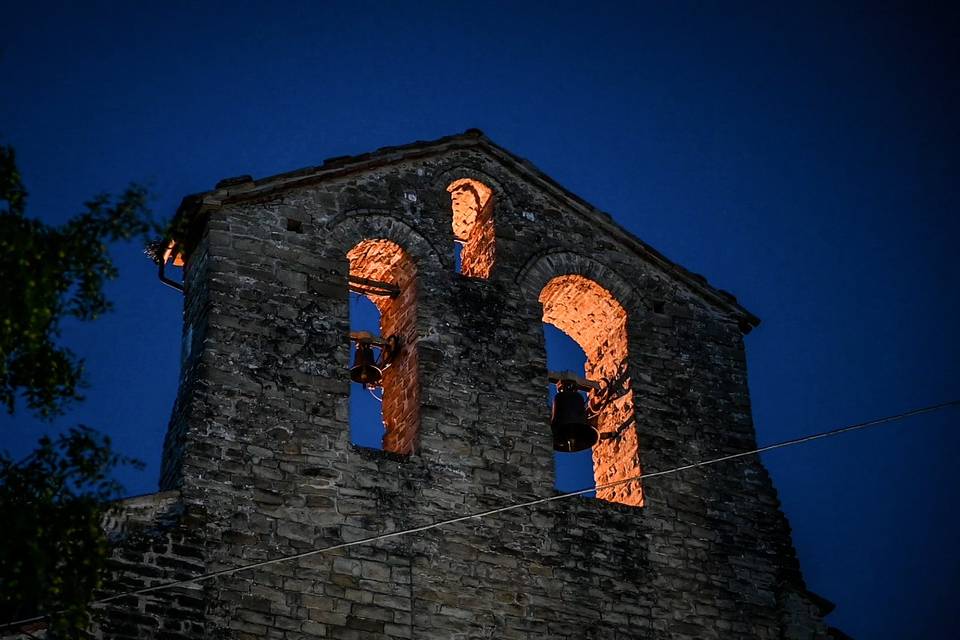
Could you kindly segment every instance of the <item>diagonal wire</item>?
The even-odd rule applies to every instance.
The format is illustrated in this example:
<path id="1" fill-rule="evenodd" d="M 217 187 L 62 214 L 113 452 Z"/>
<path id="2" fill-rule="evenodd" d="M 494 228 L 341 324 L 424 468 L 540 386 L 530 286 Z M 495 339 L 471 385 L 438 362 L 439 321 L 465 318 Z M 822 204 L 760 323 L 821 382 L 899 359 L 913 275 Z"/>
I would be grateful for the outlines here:
<path id="1" fill-rule="evenodd" d="M 365 545 L 388 539 L 426 531 L 465 521 L 484 518 L 496 514 L 561 500 L 641 480 L 645 481 L 689 470 L 756 455 L 766 452 L 869 428 L 960 405 L 960 399 L 917 408 L 904 412 L 812 434 L 745 451 L 658 471 L 646 473 L 573 491 L 504 506 L 431 523 L 424 525 L 367 537 L 231 568 L 224 569 L 181 580 L 171 581 L 94 600 L 89 605 L 101 605 L 124 598 L 202 582 L 229 575 L 278 563 L 291 561 L 355 546 Z M 41 621 L 50 614 L 45 614 L 31 618 L 3 624 L 0 629 Z"/>

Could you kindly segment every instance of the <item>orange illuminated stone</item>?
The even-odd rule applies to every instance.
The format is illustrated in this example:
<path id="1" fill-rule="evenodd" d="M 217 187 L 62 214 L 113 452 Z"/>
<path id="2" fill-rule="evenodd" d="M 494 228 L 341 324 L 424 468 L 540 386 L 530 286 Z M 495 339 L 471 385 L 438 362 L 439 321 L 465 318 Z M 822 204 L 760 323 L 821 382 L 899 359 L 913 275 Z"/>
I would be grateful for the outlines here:
<path id="1" fill-rule="evenodd" d="M 447 189 L 451 196 L 452 219 L 453 233 L 456 241 L 462 244 L 460 273 L 468 277 L 489 278 L 494 263 L 495 239 L 493 220 L 494 199 L 492 190 L 481 182 L 470 179 L 460 179 L 450 184 Z"/>

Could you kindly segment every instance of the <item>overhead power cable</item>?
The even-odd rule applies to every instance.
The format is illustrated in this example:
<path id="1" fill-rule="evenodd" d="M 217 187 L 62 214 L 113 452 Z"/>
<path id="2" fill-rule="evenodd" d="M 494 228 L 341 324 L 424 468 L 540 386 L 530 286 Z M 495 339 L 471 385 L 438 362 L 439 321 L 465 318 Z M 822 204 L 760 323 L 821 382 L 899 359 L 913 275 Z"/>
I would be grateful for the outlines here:
<path id="1" fill-rule="evenodd" d="M 244 565 L 220 570 L 185 579 L 171 581 L 102 598 L 92 601 L 89 606 L 106 604 L 120 599 L 198 583 L 274 564 L 296 560 L 356 546 L 367 545 L 384 540 L 426 531 L 465 521 L 479 519 L 501 513 L 565 499 L 637 481 L 643 481 L 756 455 L 773 450 L 789 447 L 850 432 L 861 430 L 960 405 L 960 399 L 914 409 L 901 413 L 816 433 L 737 453 L 726 455 L 655 472 L 643 473 L 623 479 L 595 485 L 578 490 L 509 505 L 434 522 L 425 525 L 385 533 Z M 8 628 L 40 621 L 46 618 L 49 614 L 7 623 L 0 628 Z"/>

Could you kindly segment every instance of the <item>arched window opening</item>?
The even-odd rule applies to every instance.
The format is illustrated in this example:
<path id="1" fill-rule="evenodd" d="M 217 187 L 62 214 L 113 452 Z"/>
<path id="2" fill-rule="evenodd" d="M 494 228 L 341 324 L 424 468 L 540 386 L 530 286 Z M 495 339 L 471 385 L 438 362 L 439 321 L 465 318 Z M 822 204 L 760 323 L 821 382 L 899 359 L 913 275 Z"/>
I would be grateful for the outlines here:
<path id="1" fill-rule="evenodd" d="M 451 196 L 453 234 L 455 241 L 454 251 L 456 272 L 468 277 L 489 278 L 494 263 L 495 241 L 493 218 L 494 199 L 492 190 L 481 182 L 470 179 L 461 179 L 453 182 L 446 188 Z"/>
<path id="2" fill-rule="evenodd" d="M 594 482 L 599 485 L 640 475 L 639 451 L 636 430 L 633 426 L 634 412 L 633 395 L 627 371 L 627 313 L 611 293 L 595 282 L 579 275 L 557 276 L 549 281 L 540 294 L 539 300 L 543 307 L 543 321 L 555 327 L 571 338 L 584 352 L 586 359 L 583 370 L 588 379 L 601 383 L 601 390 L 589 392 L 588 413 L 596 413 L 596 426 L 601 438 L 592 449 Z M 597 497 L 608 501 L 637 506 L 644 504 L 640 482 L 631 482 L 597 491 Z"/>
<path id="3" fill-rule="evenodd" d="M 419 421 L 419 388 L 417 371 L 416 332 L 416 271 L 414 263 L 400 246 L 389 240 L 363 240 L 348 252 L 350 281 L 387 283 L 400 290 L 396 296 L 379 289 L 358 287 L 361 292 L 356 297 L 364 300 L 351 300 L 350 311 L 351 332 L 367 331 L 383 338 L 396 335 L 401 343 L 389 366 L 383 370 L 380 389 L 371 390 L 358 383 L 351 383 L 350 410 L 351 441 L 361 446 L 376 446 L 378 437 L 383 450 L 403 454 L 410 454 L 415 447 Z"/>

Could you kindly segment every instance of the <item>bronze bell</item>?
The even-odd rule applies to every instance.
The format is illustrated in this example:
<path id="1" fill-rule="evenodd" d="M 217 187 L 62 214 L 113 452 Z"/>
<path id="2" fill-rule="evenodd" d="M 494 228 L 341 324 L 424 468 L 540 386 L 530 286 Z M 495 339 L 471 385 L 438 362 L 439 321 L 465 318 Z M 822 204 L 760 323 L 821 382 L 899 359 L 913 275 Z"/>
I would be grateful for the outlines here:
<path id="1" fill-rule="evenodd" d="M 352 381 L 368 386 L 375 386 L 379 385 L 382 379 L 382 372 L 376 363 L 372 347 L 369 342 L 357 341 L 354 363 L 350 370 L 350 377 Z"/>
<path id="2" fill-rule="evenodd" d="M 562 380 L 557 383 L 557 392 L 553 402 L 551 424 L 554 441 L 554 450 L 562 452 L 576 452 L 591 448 L 596 444 L 599 435 L 597 429 L 587 420 L 585 400 L 577 390 L 576 383 L 569 380 Z"/>

